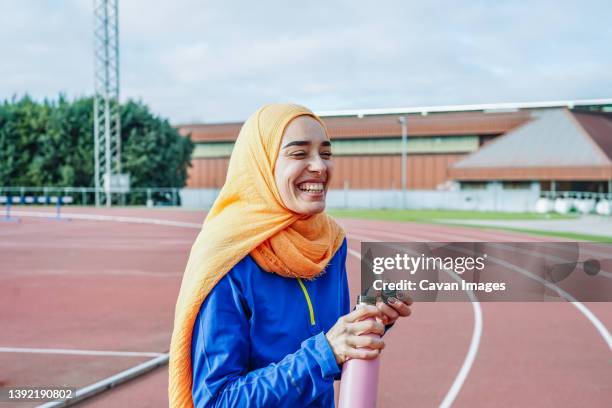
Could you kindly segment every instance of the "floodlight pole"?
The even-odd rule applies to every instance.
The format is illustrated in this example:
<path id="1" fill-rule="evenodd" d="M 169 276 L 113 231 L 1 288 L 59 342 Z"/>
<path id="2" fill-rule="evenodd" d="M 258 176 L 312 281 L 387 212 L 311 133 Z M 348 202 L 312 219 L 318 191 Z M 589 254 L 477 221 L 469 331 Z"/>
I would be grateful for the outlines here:
<path id="1" fill-rule="evenodd" d="M 402 140 L 401 145 L 401 175 L 402 197 L 402 208 L 405 209 L 406 207 L 407 178 L 407 116 L 401 116 L 397 119 L 401 125 Z"/>
<path id="2" fill-rule="evenodd" d="M 94 83 L 95 88 L 94 103 L 94 143 L 95 165 L 95 200 L 96 206 L 104 204 L 108 207 L 112 205 L 111 181 L 113 176 L 121 173 L 121 157 L 119 94 L 119 57 L 118 8 L 118 0 L 94 0 Z"/>

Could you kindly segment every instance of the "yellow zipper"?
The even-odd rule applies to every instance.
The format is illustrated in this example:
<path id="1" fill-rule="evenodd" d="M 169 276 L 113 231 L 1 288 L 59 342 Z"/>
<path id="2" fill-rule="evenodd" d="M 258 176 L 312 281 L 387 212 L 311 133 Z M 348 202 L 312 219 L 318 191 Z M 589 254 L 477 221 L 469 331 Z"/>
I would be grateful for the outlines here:
<path id="1" fill-rule="evenodd" d="M 308 305 L 310 316 L 310 321 L 311 325 L 315 325 L 315 320 L 314 313 L 310 297 L 306 288 L 304 284 L 301 279 L 302 278 L 297 278 L 298 281 L 301 287 Z"/>

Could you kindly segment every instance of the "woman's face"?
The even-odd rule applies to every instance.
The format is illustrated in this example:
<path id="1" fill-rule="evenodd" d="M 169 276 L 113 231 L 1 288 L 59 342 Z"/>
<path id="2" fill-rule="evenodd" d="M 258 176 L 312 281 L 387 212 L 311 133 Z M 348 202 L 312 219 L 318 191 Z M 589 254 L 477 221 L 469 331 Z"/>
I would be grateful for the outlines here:
<path id="1" fill-rule="evenodd" d="M 286 207 L 296 213 L 310 215 L 322 212 L 325 207 L 325 200 L 328 187 L 333 171 L 331 144 L 324 129 L 318 121 L 309 116 L 298 116 L 289 123 L 284 132 L 274 171 L 275 181 L 281 197 Z"/>

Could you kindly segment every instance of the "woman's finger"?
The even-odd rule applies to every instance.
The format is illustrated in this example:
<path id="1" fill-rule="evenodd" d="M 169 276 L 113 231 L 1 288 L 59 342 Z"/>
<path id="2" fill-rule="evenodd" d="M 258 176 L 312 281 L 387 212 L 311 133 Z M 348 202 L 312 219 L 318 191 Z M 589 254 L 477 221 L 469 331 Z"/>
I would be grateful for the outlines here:
<path id="1" fill-rule="evenodd" d="M 395 309 L 388 305 L 383 302 L 378 302 L 377 305 L 378 308 L 384 316 L 385 318 L 386 316 L 386 322 L 384 318 L 382 323 L 386 323 L 395 321 L 399 316 L 399 314 Z"/>
<path id="2" fill-rule="evenodd" d="M 347 343 L 354 348 L 359 348 L 380 349 L 380 350 L 384 349 L 385 345 L 384 341 L 380 337 L 374 336 L 361 335 L 361 336 L 357 335 L 357 336 L 354 335 L 347 338 Z"/>
<path id="3" fill-rule="evenodd" d="M 400 316 L 405 317 L 409 316 L 411 313 L 409 306 L 405 303 L 393 297 L 392 297 L 388 299 L 389 306 L 390 305 Z"/>
<path id="4" fill-rule="evenodd" d="M 396 298 L 398 299 L 409 306 L 413 304 L 413 300 L 409 294 L 407 292 L 403 291 L 400 291 L 396 292 Z"/>
<path id="5" fill-rule="evenodd" d="M 348 332 L 354 335 L 359 335 L 368 333 L 372 333 L 380 335 L 384 334 L 384 326 L 381 322 L 371 319 L 368 320 L 358 321 L 347 325 Z"/>
<path id="6" fill-rule="evenodd" d="M 363 359 L 368 360 L 376 358 L 380 355 L 380 349 L 358 348 L 349 348 L 346 352 L 346 356 L 350 359 Z"/>
<path id="7" fill-rule="evenodd" d="M 377 317 L 382 318 L 382 315 L 380 311 L 376 306 L 370 305 L 364 305 L 359 307 L 350 313 L 344 316 L 345 323 L 351 323 L 369 318 Z"/>

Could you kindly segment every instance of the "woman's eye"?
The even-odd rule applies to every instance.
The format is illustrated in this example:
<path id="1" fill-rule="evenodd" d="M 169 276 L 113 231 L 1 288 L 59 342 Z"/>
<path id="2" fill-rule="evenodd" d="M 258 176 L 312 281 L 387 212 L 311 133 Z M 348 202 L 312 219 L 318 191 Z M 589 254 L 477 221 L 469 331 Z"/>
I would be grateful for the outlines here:
<path id="1" fill-rule="evenodd" d="M 291 156 L 294 157 L 298 158 L 302 158 L 306 156 L 306 153 L 302 151 L 298 151 L 300 152 L 295 152 L 291 153 Z"/>
<path id="2" fill-rule="evenodd" d="M 328 158 L 332 156 L 332 152 L 328 151 L 329 152 L 321 152 L 320 155 L 324 158 Z"/>

